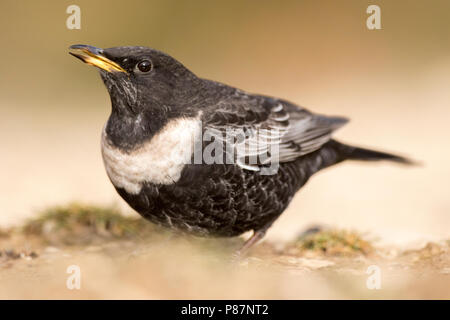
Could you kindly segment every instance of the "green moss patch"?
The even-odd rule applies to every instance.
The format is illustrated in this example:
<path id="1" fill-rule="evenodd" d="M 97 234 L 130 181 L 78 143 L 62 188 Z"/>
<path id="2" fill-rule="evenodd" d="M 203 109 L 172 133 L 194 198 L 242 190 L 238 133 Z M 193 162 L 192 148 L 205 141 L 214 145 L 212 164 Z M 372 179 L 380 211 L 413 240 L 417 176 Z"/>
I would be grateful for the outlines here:
<path id="1" fill-rule="evenodd" d="M 366 255 L 374 251 L 373 246 L 359 234 L 355 232 L 344 230 L 324 230 L 326 231 L 321 231 L 301 237 L 293 242 L 292 247 L 298 251 L 311 251 L 328 255 L 338 255 L 336 256 L 361 254 Z"/>
<path id="2" fill-rule="evenodd" d="M 108 239 L 141 239 L 165 232 L 165 231 L 151 223 L 139 217 L 133 218 L 122 215 L 119 210 L 111 207 L 100 207 L 88 205 L 76 204 L 69 204 L 71 205 L 52 207 L 47 209 L 40 213 L 39 217 L 32 219 L 25 223 L 22 228 L 22 232 L 28 235 L 36 235 L 51 243 L 78 244 L 85 244 Z"/>

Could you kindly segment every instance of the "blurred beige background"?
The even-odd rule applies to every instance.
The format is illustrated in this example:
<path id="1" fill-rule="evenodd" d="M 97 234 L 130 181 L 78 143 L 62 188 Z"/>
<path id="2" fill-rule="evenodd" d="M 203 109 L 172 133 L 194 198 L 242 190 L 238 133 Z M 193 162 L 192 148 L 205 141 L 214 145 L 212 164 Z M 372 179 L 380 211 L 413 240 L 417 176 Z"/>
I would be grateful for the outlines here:
<path id="1" fill-rule="evenodd" d="M 150 46 L 171 54 L 200 76 L 220 81 L 246 90 L 285 98 L 317 112 L 348 116 L 353 120 L 335 136 L 340 140 L 408 155 L 425 163 L 422 167 L 408 168 L 387 164 L 363 164 L 352 162 L 318 173 L 296 197 L 290 207 L 269 232 L 269 239 L 288 239 L 307 226 L 316 223 L 368 232 L 388 243 L 416 243 L 425 239 L 449 238 L 450 210 L 449 128 L 450 112 L 450 2 L 417 0 L 377 1 L 350 0 L 342 1 L 216 1 L 19 1 L 3 0 L 0 5 L 0 38 L 1 42 L 0 75 L 0 227 L 17 224 L 46 206 L 74 201 L 102 204 L 117 203 L 131 213 L 116 193 L 105 174 L 99 148 L 100 131 L 110 112 L 109 97 L 95 69 L 84 65 L 67 54 L 68 45 L 79 43 L 105 47 L 128 45 Z M 381 8 L 382 30 L 369 31 L 366 27 L 366 9 L 369 4 L 378 4 Z M 81 7 L 81 30 L 67 30 L 66 7 L 75 3 Z"/>

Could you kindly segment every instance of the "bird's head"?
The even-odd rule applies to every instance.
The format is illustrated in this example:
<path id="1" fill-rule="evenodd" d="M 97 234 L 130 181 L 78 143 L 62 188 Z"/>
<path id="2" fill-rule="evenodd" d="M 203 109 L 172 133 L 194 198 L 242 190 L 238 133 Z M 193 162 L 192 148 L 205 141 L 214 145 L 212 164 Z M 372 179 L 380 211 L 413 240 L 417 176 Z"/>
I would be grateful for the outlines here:
<path id="1" fill-rule="evenodd" d="M 180 103 L 186 101 L 186 97 L 192 96 L 192 92 L 195 88 L 198 78 L 179 62 L 165 53 L 146 47 L 117 47 L 102 49 L 87 45 L 74 45 L 69 48 L 72 55 L 89 64 L 99 68 L 102 79 L 108 89 L 112 102 L 113 112 L 138 115 L 148 112 L 169 110 L 175 106 L 180 107 Z"/>

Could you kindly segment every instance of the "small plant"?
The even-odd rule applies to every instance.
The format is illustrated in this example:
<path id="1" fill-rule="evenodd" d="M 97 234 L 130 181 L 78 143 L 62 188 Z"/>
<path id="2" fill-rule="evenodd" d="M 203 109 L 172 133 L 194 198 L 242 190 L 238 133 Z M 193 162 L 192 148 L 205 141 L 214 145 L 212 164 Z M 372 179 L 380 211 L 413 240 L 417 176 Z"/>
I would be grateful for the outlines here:
<path id="1" fill-rule="evenodd" d="M 320 252 L 327 255 L 345 255 L 362 254 L 367 255 L 373 251 L 372 245 L 361 237 L 358 233 L 344 230 L 327 230 L 316 232 L 318 233 L 309 234 L 296 240 L 294 246 L 299 249 Z"/>

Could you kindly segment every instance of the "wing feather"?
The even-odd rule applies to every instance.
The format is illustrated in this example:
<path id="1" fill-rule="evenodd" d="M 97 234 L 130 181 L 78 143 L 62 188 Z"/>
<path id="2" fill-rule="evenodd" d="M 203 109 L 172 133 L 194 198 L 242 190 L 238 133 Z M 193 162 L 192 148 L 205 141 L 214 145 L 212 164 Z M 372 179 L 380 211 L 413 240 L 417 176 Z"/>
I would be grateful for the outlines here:
<path id="1" fill-rule="evenodd" d="M 287 102 L 266 97 L 246 95 L 244 99 L 237 95 L 231 99 L 223 100 L 218 104 L 207 109 L 203 116 L 204 130 L 210 130 L 216 133 L 215 138 L 221 140 L 223 144 L 231 143 L 232 147 L 225 150 L 232 150 L 234 154 L 232 156 L 238 165 L 247 170 L 258 171 L 261 167 L 274 161 L 283 162 L 293 161 L 302 156 L 317 150 L 330 139 L 333 132 L 347 122 L 347 118 L 339 117 L 332 117 L 315 114 Z"/>

